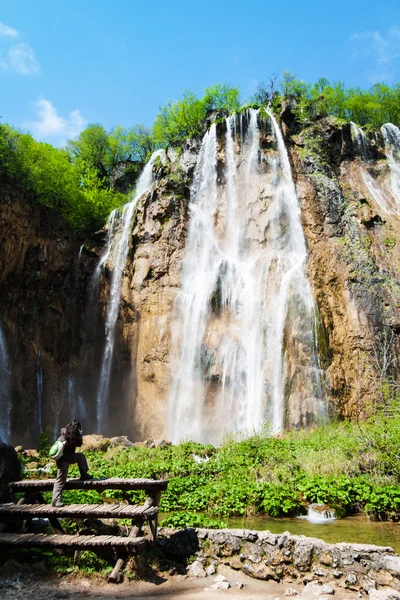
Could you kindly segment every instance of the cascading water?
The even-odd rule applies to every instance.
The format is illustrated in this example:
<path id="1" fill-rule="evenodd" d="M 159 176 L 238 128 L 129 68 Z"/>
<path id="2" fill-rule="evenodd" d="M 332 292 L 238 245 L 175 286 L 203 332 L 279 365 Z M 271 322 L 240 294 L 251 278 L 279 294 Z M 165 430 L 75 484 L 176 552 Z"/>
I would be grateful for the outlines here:
<path id="1" fill-rule="evenodd" d="M 218 175 L 218 142 L 215 124 L 205 135 L 199 155 L 191 191 L 191 215 L 182 271 L 182 289 L 175 302 L 171 347 L 178 351 L 173 361 L 172 386 L 169 408 L 169 437 L 175 442 L 187 438 L 205 442 L 218 442 L 224 432 L 248 431 L 259 428 L 267 419 L 275 432 L 282 430 L 288 411 L 284 399 L 290 387 L 289 378 L 297 381 L 289 391 L 292 405 L 295 397 L 302 406 L 293 412 L 321 414 L 324 410 L 314 335 L 315 325 L 314 302 L 304 271 L 306 248 L 300 221 L 300 212 L 287 154 L 279 127 L 271 112 L 268 120 L 277 150 L 267 154 L 260 149 L 259 112 L 251 110 L 245 115 L 227 117 L 224 159 L 224 183 Z M 289 343 L 307 350 L 306 364 L 296 364 L 298 378 L 291 375 L 293 359 L 285 345 L 289 335 Z M 301 378 L 303 390 L 298 387 Z"/>
<path id="2" fill-rule="evenodd" d="M 379 187 L 376 181 L 369 172 L 366 165 L 360 165 L 360 172 L 362 180 L 369 193 L 381 210 L 387 214 L 400 214 L 399 207 L 393 199 Z M 356 151 L 360 158 L 362 163 L 369 163 L 372 159 L 372 155 L 368 140 L 363 130 L 353 122 L 351 122 L 351 127 L 352 137 Z"/>
<path id="3" fill-rule="evenodd" d="M 371 159 L 371 153 L 369 145 L 368 140 L 364 131 L 358 126 L 353 122 L 351 122 L 351 133 L 353 142 L 356 150 L 362 161 L 367 162 Z"/>
<path id="4" fill-rule="evenodd" d="M 72 376 L 68 378 L 68 399 L 69 411 L 71 419 L 78 419 L 85 429 L 86 424 L 86 420 L 87 416 L 85 407 L 82 396 L 77 392 L 76 385 L 75 377 Z"/>
<path id="5" fill-rule="evenodd" d="M 5 338 L 2 329 L 0 325 L 0 441 L 7 443 L 10 441 L 11 425 L 10 421 L 11 411 L 10 382 L 11 372 L 9 366 L 9 360 Z"/>
<path id="6" fill-rule="evenodd" d="M 388 123 L 383 125 L 381 129 L 385 144 L 387 158 L 391 174 L 391 187 L 392 193 L 396 201 L 396 212 L 400 215 L 400 131 L 398 127 L 390 123 Z"/>
<path id="7" fill-rule="evenodd" d="M 42 410 L 43 388 L 43 374 L 41 364 L 41 349 L 39 348 L 37 356 L 36 365 L 36 371 L 37 393 L 36 418 L 36 421 L 38 426 L 39 434 L 43 433 L 42 420 Z"/>
<path id="8" fill-rule="evenodd" d="M 116 240 L 114 253 L 112 253 L 114 239 L 110 238 L 105 257 L 99 263 L 100 267 L 113 254 L 113 267 L 105 329 L 105 344 L 97 396 L 97 428 L 100 433 L 104 431 L 109 386 L 115 340 L 115 332 L 119 309 L 121 293 L 121 282 L 128 252 L 131 227 L 139 198 L 149 189 L 153 181 L 153 174 L 152 170 L 155 160 L 163 154 L 163 149 L 154 152 L 144 169 L 138 181 L 134 197 L 132 201 L 124 206 L 120 234 L 118 240 Z M 115 222 L 115 212 L 110 218 Z M 113 224 L 110 229 L 113 230 Z"/>

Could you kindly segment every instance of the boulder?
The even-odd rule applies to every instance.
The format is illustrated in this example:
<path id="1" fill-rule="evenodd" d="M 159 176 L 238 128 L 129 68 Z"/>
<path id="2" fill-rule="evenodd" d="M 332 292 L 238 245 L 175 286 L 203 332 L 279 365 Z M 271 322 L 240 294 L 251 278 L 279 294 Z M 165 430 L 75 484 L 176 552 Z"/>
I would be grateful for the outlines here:
<path id="1" fill-rule="evenodd" d="M 87 451 L 103 451 L 107 450 L 110 445 L 111 441 L 110 439 L 106 438 L 101 435 L 97 434 L 91 434 L 83 436 L 83 443 L 80 451 L 84 452 Z"/>

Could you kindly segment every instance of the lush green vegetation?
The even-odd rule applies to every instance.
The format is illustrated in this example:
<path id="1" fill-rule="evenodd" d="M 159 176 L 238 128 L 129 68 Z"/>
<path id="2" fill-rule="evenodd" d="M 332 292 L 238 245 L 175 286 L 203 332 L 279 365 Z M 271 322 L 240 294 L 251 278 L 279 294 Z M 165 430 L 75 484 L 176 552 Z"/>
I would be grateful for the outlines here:
<path id="1" fill-rule="evenodd" d="M 116 184 L 116 173 L 120 167 L 131 183 L 135 181 L 144 163 L 155 148 L 180 143 L 188 137 L 202 135 L 207 125 L 206 118 L 216 111 L 226 114 L 241 110 L 246 103 L 241 103 L 239 88 L 228 85 L 217 84 L 205 89 L 201 98 L 186 90 L 180 100 L 167 102 L 160 110 L 151 129 L 138 124 L 128 129 L 118 126 L 108 132 L 99 124 L 91 124 L 74 140 L 70 140 L 64 149 L 58 149 L 48 144 L 35 141 L 29 134 L 20 132 L 7 125 L 0 125 L 0 179 L 16 182 L 31 194 L 32 199 L 59 211 L 76 231 L 85 234 L 102 226 L 112 209 L 120 206 L 128 200 L 128 195 L 121 192 Z M 269 84 L 260 84 L 250 101 L 255 106 L 270 104 L 275 110 L 279 111 L 285 99 L 290 100 L 295 117 L 300 125 L 307 125 L 324 116 L 331 115 L 341 119 L 351 120 L 367 128 L 377 128 L 387 121 L 400 125 L 400 84 L 393 85 L 377 84 L 366 90 L 358 88 L 346 88 L 342 82 L 331 83 L 321 78 L 314 86 L 286 72 L 280 84 L 276 76 L 269 79 Z"/>
<path id="2" fill-rule="evenodd" d="M 0 125 L 0 176 L 2 180 L 14 182 L 31 194 L 32 199 L 44 205 L 58 210 L 67 220 L 73 229 L 79 232 L 86 233 L 102 227 L 111 210 L 124 204 L 127 200 L 125 195 L 114 189 L 112 182 L 113 169 L 121 162 L 137 176 L 145 160 L 154 147 L 153 139 L 149 131 L 141 126 L 125 129 L 118 127 L 107 133 L 101 125 L 89 125 L 76 140 L 70 141 L 65 149 L 55 148 L 49 144 L 38 142 L 29 134 L 19 132 L 8 125 Z"/>
<path id="3" fill-rule="evenodd" d="M 139 447 L 130 448 L 120 447 L 109 448 L 106 452 L 88 452 L 91 471 L 96 477 L 152 477 L 169 479 L 168 490 L 161 495 L 161 511 L 170 513 L 167 522 L 172 525 L 218 526 L 232 516 L 241 515 L 266 514 L 273 517 L 294 516 L 303 512 L 308 503 L 322 503 L 338 508 L 341 514 L 364 512 L 374 519 L 400 519 L 400 404 L 396 400 L 389 409 L 379 409 L 370 421 L 361 425 L 352 423 L 333 423 L 308 430 L 288 432 L 278 437 L 271 437 L 268 430 L 239 441 L 227 440 L 218 448 L 190 442 L 171 447 L 154 449 Z M 125 497 L 115 490 L 108 490 L 101 495 L 94 491 L 68 491 L 64 493 L 66 502 L 99 502 Z M 140 500 L 144 497 L 139 492 L 129 494 L 130 500 Z M 195 454 L 207 460 L 199 463 L 194 460 Z M 48 461 L 44 452 L 43 461 Z"/>
<path id="4" fill-rule="evenodd" d="M 203 98 L 199 99 L 196 95 L 189 91 L 184 91 L 182 100 L 173 102 L 169 101 L 166 105 L 162 106 L 155 120 L 154 127 L 154 136 L 156 141 L 161 145 L 165 145 L 179 141 L 192 136 L 197 136 L 201 134 L 203 130 L 203 122 L 209 112 L 216 110 L 221 110 L 229 112 L 233 112 L 239 110 L 240 106 L 240 94 L 239 89 L 231 86 L 218 84 L 205 89 Z"/>
<path id="5" fill-rule="evenodd" d="M 342 82 L 336 82 L 330 83 L 326 78 L 321 78 L 313 85 L 307 83 L 286 72 L 281 87 L 283 96 L 294 98 L 297 103 L 296 113 L 298 120 L 302 123 L 312 120 L 318 116 L 331 115 L 373 129 L 378 129 L 385 123 L 389 122 L 400 125 L 400 83 L 392 86 L 378 83 L 367 90 L 356 87 L 346 88 Z"/>

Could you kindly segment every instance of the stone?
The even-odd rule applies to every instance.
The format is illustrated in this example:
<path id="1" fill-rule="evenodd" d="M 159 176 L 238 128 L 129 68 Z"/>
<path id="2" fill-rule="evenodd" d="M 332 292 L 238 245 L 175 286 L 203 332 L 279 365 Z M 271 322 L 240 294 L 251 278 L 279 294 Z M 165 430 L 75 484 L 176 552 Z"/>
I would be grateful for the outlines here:
<path id="1" fill-rule="evenodd" d="M 301 540 L 296 543 L 295 548 L 293 554 L 293 562 L 297 569 L 301 571 L 308 571 L 311 565 L 314 546 L 312 542 L 308 540 Z"/>
<path id="2" fill-rule="evenodd" d="M 202 563 L 200 561 L 196 560 L 192 563 L 192 564 L 187 567 L 187 572 L 188 576 L 199 578 L 203 578 L 207 577 L 207 574 Z"/>
<path id="3" fill-rule="evenodd" d="M 40 454 L 39 453 L 36 449 L 28 449 L 24 451 L 25 456 L 28 457 L 36 459 L 38 459 L 40 458 Z"/>
<path id="4" fill-rule="evenodd" d="M 110 441 L 110 446 L 112 447 L 117 446 L 134 447 L 135 443 L 130 441 L 127 437 L 128 436 L 118 436 L 116 437 L 112 437 Z"/>
<path id="5" fill-rule="evenodd" d="M 207 576 L 211 576 L 215 574 L 216 572 L 215 563 L 211 563 L 206 569 L 206 572 Z"/>
<path id="6" fill-rule="evenodd" d="M 247 575 L 256 579 L 267 580 L 271 580 L 279 581 L 279 578 L 275 572 L 267 565 L 263 562 L 256 564 L 245 561 L 242 566 L 242 571 Z"/>
<path id="7" fill-rule="evenodd" d="M 172 444 L 171 442 L 167 440 L 162 439 L 160 440 L 155 440 L 154 443 L 156 448 L 165 448 L 171 446 Z"/>
<path id="8" fill-rule="evenodd" d="M 295 589 L 290 587 L 286 589 L 284 593 L 285 596 L 294 596 L 298 595 L 297 589 L 296 591 Z"/>
<path id="9" fill-rule="evenodd" d="M 382 567 L 391 573 L 395 575 L 400 575 L 400 556 L 392 556 L 388 555 L 382 557 Z"/>
<path id="10" fill-rule="evenodd" d="M 105 451 L 110 446 L 111 440 L 102 436 L 98 434 L 83 435 L 83 443 L 80 451 L 84 452 L 87 451 Z"/>
<path id="11" fill-rule="evenodd" d="M 312 594 L 321 596 L 324 595 L 332 595 L 335 593 L 333 589 L 330 585 L 326 584 L 321 585 L 318 581 L 313 581 L 306 584 L 303 590 L 302 594 Z"/>
<path id="12" fill-rule="evenodd" d="M 215 577 L 214 582 L 211 586 L 211 589 L 218 590 L 220 589 L 225 590 L 229 589 L 231 586 L 226 577 L 220 574 Z"/>
<path id="13" fill-rule="evenodd" d="M 369 591 L 377 588 L 377 581 L 367 576 L 365 576 L 362 581 L 362 586 L 365 591 L 369 592 Z"/>
<path id="14" fill-rule="evenodd" d="M 244 587 L 244 583 L 242 582 L 236 582 L 236 587 L 239 589 L 243 589 Z"/>
<path id="15" fill-rule="evenodd" d="M 395 590 L 391 588 L 384 588 L 379 590 L 373 589 L 369 589 L 369 600 L 400 600 L 400 592 Z"/>
<path id="16" fill-rule="evenodd" d="M 343 576 L 343 572 L 337 569 L 333 569 L 332 572 L 332 573 L 335 578 L 339 578 Z"/>
<path id="17" fill-rule="evenodd" d="M 357 584 L 358 582 L 358 578 L 356 574 L 352 572 L 348 573 L 347 572 L 345 579 L 345 584 L 348 586 L 353 586 Z"/>
<path id="18" fill-rule="evenodd" d="M 325 577 L 329 574 L 327 572 L 323 570 L 318 568 L 314 568 L 313 571 L 313 573 L 319 577 Z"/>

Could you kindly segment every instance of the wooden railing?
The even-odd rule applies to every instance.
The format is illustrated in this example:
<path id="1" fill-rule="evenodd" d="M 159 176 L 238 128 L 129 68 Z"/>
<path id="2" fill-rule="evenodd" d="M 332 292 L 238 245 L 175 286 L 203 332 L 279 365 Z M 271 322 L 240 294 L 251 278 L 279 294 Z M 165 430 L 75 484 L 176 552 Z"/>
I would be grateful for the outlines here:
<path id="1" fill-rule="evenodd" d="M 11 492 L 24 494 L 18 503 L 0 504 L 0 521 L 4 523 L 21 520 L 23 533 L 0 533 L 0 546 L 32 547 L 36 546 L 96 549 L 107 546 L 113 547 L 118 557 L 114 569 L 107 579 L 111 582 L 118 582 L 119 573 L 126 559 L 118 554 L 122 553 L 139 553 L 148 543 L 143 534 L 143 525 L 147 521 L 150 527 L 152 542 L 156 542 L 159 505 L 161 492 L 167 489 L 168 482 L 162 480 L 109 478 L 111 479 L 91 480 L 68 479 L 64 488 L 66 490 L 74 490 L 78 489 L 103 491 L 107 489 L 116 489 L 122 491 L 145 490 L 147 497 L 143 505 L 121 504 L 73 504 L 57 507 L 45 503 L 42 492 L 52 491 L 55 479 L 39 480 L 26 480 L 10 483 Z M 80 535 L 66 535 L 58 519 L 62 518 L 83 519 L 91 516 L 116 519 L 127 518 L 132 520 L 132 527 L 128 536 Z M 48 518 L 56 533 L 51 535 L 43 534 L 26 533 L 31 519 L 39 517 Z"/>

